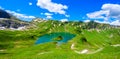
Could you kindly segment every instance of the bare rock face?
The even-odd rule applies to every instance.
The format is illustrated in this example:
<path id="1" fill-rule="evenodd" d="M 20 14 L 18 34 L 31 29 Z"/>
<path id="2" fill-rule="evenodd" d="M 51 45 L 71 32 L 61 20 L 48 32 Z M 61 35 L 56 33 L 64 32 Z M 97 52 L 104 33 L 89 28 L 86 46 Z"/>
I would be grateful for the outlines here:
<path id="1" fill-rule="evenodd" d="M 29 23 L 24 21 L 19 20 L 19 19 L 14 16 L 13 16 L 5 11 L 0 9 L 0 28 L 4 28 L 5 30 L 5 28 L 10 29 L 11 28 L 18 29 L 16 28 L 23 27 L 29 25 Z"/>

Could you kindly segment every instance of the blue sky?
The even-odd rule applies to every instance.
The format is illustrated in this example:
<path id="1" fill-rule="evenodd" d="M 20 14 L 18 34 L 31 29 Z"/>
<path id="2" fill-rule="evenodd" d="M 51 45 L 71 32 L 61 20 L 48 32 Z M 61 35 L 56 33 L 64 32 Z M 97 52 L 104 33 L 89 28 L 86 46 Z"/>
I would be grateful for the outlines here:
<path id="1" fill-rule="evenodd" d="M 120 24 L 120 0 L 0 0 L 0 8 L 3 9 L 12 14 L 23 20 L 28 21 L 30 21 L 30 19 L 37 17 L 45 18 L 46 19 L 63 20 L 76 20 L 80 21 L 79 20 L 87 22 L 91 20 L 95 20 L 96 22 L 103 23 L 108 23 L 114 25 L 120 25 L 119 22 Z"/>

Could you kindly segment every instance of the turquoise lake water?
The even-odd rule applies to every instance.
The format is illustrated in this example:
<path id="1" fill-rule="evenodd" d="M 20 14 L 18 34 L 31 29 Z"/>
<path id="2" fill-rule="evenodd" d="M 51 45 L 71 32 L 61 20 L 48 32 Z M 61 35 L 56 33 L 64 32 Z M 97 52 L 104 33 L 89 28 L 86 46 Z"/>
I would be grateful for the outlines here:
<path id="1" fill-rule="evenodd" d="M 58 44 L 61 43 L 65 43 L 69 40 L 76 36 L 76 35 L 69 33 L 62 32 L 58 32 L 56 33 L 46 34 L 38 38 L 38 39 L 35 44 L 39 44 L 49 42 L 57 42 Z M 57 37 L 58 37 L 61 36 L 62 38 L 62 40 L 57 40 L 59 41 L 53 40 L 53 39 Z"/>

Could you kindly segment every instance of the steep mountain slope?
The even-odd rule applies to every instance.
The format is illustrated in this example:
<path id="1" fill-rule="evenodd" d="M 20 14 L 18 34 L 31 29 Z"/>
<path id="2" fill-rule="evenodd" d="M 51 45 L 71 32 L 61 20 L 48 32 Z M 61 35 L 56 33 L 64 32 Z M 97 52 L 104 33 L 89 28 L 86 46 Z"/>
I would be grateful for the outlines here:
<path id="1" fill-rule="evenodd" d="M 46 27 L 50 26 L 50 28 L 56 27 L 54 28 L 59 27 L 63 27 L 63 26 L 66 27 L 73 26 L 73 29 L 75 27 L 77 29 L 106 29 L 115 28 L 115 26 L 111 26 L 110 24 L 99 23 L 92 21 L 86 23 L 81 21 L 68 21 L 64 22 L 55 20 L 44 20 L 40 18 L 38 18 L 34 19 L 33 20 L 31 23 L 35 24 L 37 27 Z M 66 28 L 62 28 L 64 29 Z M 47 24 L 49 25 L 46 25 Z M 116 27 L 117 27 L 117 26 L 116 25 Z"/>
<path id="2" fill-rule="evenodd" d="M 22 21 L 13 16 L 5 11 L 0 9 L 0 28 L 3 29 L 10 29 L 11 28 L 16 29 L 20 27 L 23 27 L 30 24 L 27 22 Z"/>
<path id="3" fill-rule="evenodd" d="M 5 11 L 0 9 L 0 18 L 11 18 L 11 15 Z"/>

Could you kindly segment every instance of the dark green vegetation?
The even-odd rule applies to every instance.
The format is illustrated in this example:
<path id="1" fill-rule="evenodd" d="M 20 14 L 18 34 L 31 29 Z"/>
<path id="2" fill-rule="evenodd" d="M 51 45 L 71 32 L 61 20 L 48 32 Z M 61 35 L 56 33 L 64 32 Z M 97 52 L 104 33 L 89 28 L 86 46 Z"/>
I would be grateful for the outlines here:
<path id="1" fill-rule="evenodd" d="M 53 40 L 58 41 L 63 40 L 63 37 L 61 36 L 57 36 L 59 37 L 53 38 Z"/>
<path id="2" fill-rule="evenodd" d="M 37 59 L 120 59 L 120 46 L 113 46 L 119 44 L 120 44 L 120 28 L 115 28 L 107 24 L 102 24 L 96 23 L 92 21 L 88 23 L 80 22 L 71 22 L 73 21 L 68 22 L 64 22 L 49 20 L 36 19 L 29 23 L 30 24 L 32 25 L 27 27 L 30 29 L 22 30 L 8 30 L 10 29 L 4 30 L 0 30 L 0 59 L 35 59 L 39 58 Z M 66 43 L 64 43 L 60 45 L 56 45 L 56 42 L 50 42 L 42 44 L 38 44 L 36 45 L 35 43 L 38 38 L 39 37 L 46 34 L 52 33 L 55 32 L 66 32 L 77 35 Z M 60 40 L 64 39 L 60 36 L 54 38 L 54 40 Z"/>

